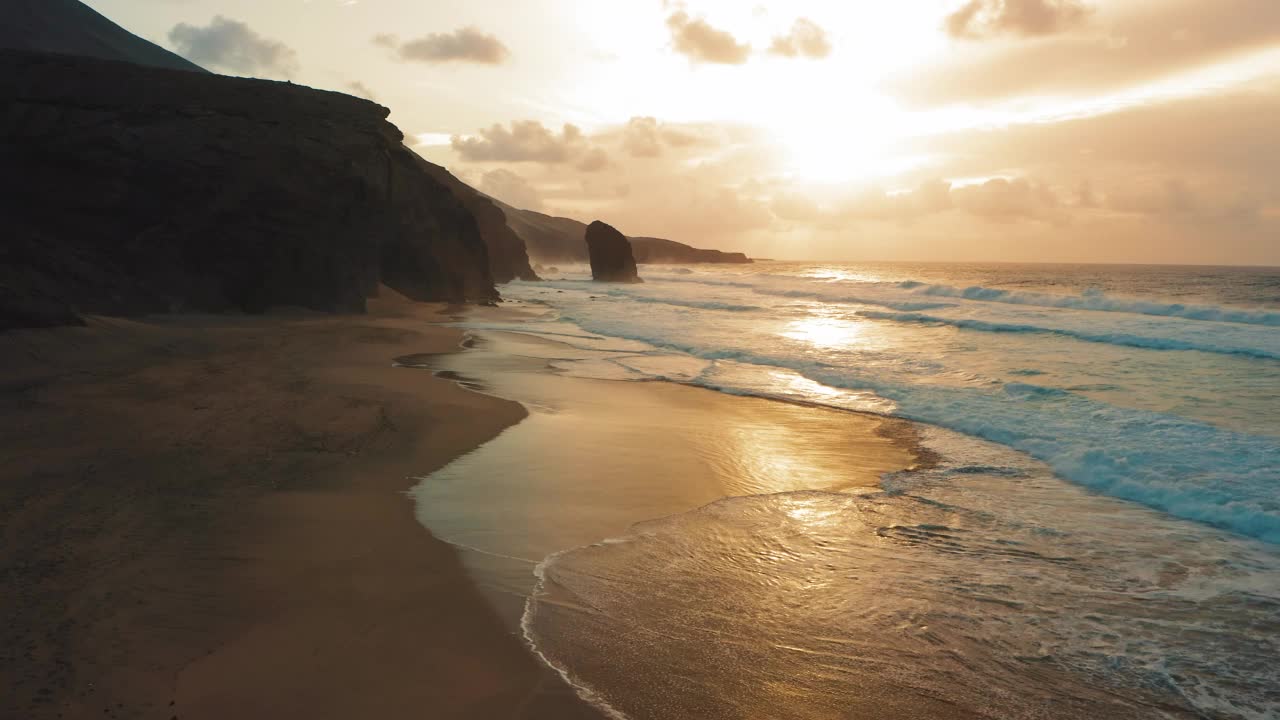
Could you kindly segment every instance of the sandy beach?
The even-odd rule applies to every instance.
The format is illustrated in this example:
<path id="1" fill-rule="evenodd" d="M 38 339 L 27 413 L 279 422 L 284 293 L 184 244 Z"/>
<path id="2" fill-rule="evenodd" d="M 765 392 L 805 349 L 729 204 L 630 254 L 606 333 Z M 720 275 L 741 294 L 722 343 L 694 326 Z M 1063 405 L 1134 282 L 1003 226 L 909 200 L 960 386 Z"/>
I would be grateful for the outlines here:
<path id="1" fill-rule="evenodd" d="M 735 532 L 727 523 L 708 535 L 686 534 L 685 519 L 746 503 L 798 497 L 857 499 L 877 496 L 885 474 L 930 467 L 936 460 L 919 442 L 919 428 L 900 420 L 756 397 L 737 396 L 674 382 L 609 380 L 604 358 L 624 352 L 575 348 L 552 337 L 482 328 L 465 352 L 424 358 L 421 363 L 497 396 L 517 399 L 528 408 L 529 417 L 477 450 L 424 478 L 414 491 L 421 523 L 458 546 L 464 563 L 500 616 L 521 629 L 547 661 L 568 673 L 588 697 L 631 718 L 863 718 L 887 711 L 896 716 L 959 719 L 991 716 L 949 704 L 867 672 L 834 704 L 821 700 L 811 679 L 838 665 L 839 649 L 829 649 L 823 662 L 798 661 L 773 668 L 775 681 L 761 680 L 757 669 L 770 664 L 769 653 L 752 643 L 750 632 L 725 624 L 735 614 L 763 635 L 816 584 L 831 559 L 794 555 L 809 581 L 798 582 L 771 564 L 790 554 L 787 542 L 806 533 L 807 511 L 797 506 L 787 523 L 752 528 L 757 547 L 739 535 L 729 547 L 721 543 Z M 467 312 L 467 326 L 507 325 L 535 330 L 540 308 L 513 303 L 498 310 L 482 308 Z M 644 548 L 667 527 L 690 541 L 671 552 L 647 555 Z M 775 580 L 751 588 L 720 583 L 744 566 Z M 699 598 L 695 613 L 679 605 L 662 586 L 683 584 L 679 594 Z M 655 585 L 649 581 L 684 560 L 697 566 Z M 733 687 L 732 699 L 705 690 L 722 684 Z M 679 639 L 694 628 L 706 631 L 687 644 Z M 829 521 L 834 532 L 845 522 L 837 513 Z M 624 561 L 611 562 L 611 553 L 626 553 Z M 698 573 L 720 560 L 713 573 Z"/>
<path id="2" fill-rule="evenodd" d="M 10 333 L 0 339 L 0 362 L 6 369 L 0 403 L 0 513 L 3 517 L 0 665 L 0 716 L 7 718 L 225 718 L 306 717 L 565 718 L 597 716 L 539 663 L 487 607 L 449 546 L 423 531 L 404 492 L 416 476 L 442 466 L 525 417 L 520 405 L 477 394 L 416 369 L 393 367 L 393 357 L 454 351 L 461 333 L 429 325 L 443 308 L 382 299 L 364 316 L 171 317 L 144 321 L 91 318 L 87 327 Z"/>
<path id="3" fill-rule="evenodd" d="M 0 614 L 6 618 L 0 643 L 0 718 L 503 718 L 541 720 L 606 717 L 578 695 L 633 717 L 939 718 L 1054 717 L 1180 717 L 1184 709 L 1141 687 L 1112 688 L 1075 669 L 1045 664 L 999 672 L 1035 648 L 987 649 L 988 628 L 972 621 L 948 628 L 956 612 L 997 626 L 1021 624 L 1029 612 L 1003 573 L 1029 566 L 1049 589 L 1077 584 L 1093 539 L 1044 526 L 1080 527 L 1114 516 L 1118 534 L 1139 523 L 1155 541 L 1187 534 L 1181 524 L 1069 486 L 994 447 L 956 443 L 937 428 L 810 403 L 744 396 L 671 381 L 698 363 L 615 338 L 566 332 L 540 304 L 513 300 L 500 309 L 414 304 L 385 291 L 363 317 L 287 311 L 265 316 L 174 316 L 136 320 L 90 318 L 86 327 L 8 333 L 1 338 L 0 501 Z M 1105 600 L 1118 623 L 1150 617 L 1152 595 L 1131 606 L 1117 592 Z M 1265 555 L 1221 544 L 1232 563 L 1268 567 Z M 1205 543 L 1161 544 L 1194 568 Z M 1098 566 L 1130 573 L 1149 564 L 1140 552 Z M 1013 487 L 1033 520 L 1005 519 Z M 1240 627 L 1269 606 L 1244 604 Z M 767 376 L 786 388 L 797 381 L 774 368 Z M 1223 648 L 1244 642 L 1227 632 Z"/>
<path id="4" fill-rule="evenodd" d="M 1272 118 L 1280 114 L 1280 1 L 968 0 L 923 3 L 235 2 L 228 0 L 3 0 L 0 12 L 0 720 L 1106 720 L 1280 720 L 1280 169 Z"/>

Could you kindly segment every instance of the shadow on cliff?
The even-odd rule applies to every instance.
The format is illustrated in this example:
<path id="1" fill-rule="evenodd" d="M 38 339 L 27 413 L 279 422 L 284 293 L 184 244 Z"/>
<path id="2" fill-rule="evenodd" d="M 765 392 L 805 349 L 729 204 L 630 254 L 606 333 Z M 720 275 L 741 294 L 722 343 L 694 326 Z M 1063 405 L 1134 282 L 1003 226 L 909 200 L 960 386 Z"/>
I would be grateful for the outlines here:
<path id="1" fill-rule="evenodd" d="M 281 304 L 334 312 L 359 312 L 380 281 L 418 301 L 483 301 L 496 299 L 488 252 L 473 213 L 402 144 L 402 133 L 386 120 L 390 111 L 369 101 L 284 83 L 173 70 L 91 58 L 0 50 L 0 73 L 6 101 L 0 121 L 0 200 L 8 238 L 0 248 L 0 326 L 61 324 L 79 313 L 126 315 L 172 311 L 259 312 Z"/>

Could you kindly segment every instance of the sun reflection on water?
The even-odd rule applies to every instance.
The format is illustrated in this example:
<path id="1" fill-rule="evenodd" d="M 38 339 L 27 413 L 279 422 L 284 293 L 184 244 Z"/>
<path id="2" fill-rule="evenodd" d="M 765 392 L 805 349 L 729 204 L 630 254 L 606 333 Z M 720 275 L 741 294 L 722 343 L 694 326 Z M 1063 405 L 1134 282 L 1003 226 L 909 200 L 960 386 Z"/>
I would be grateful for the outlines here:
<path id="1" fill-rule="evenodd" d="M 832 348 L 850 345 L 859 340 L 863 333 L 863 328 L 858 324 L 834 318 L 812 317 L 791 322 L 781 336 L 809 343 L 816 346 Z"/>
<path id="2" fill-rule="evenodd" d="M 782 337 L 806 343 L 818 348 L 831 349 L 865 348 L 879 346 L 884 343 L 884 338 L 877 336 L 875 324 L 858 318 L 830 315 L 825 308 L 815 305 L 815 314 L 789 322 L 778 335 Z"/>
<path id="3" fill-rule="evenodd" d="M 863 270 L 856 270 L 846 267 L 830 266 L 815 268 L 800 274 L 800 276 L 819 280 L 835 282 L 876 282 L 884 279 L 880 273 Z"/>

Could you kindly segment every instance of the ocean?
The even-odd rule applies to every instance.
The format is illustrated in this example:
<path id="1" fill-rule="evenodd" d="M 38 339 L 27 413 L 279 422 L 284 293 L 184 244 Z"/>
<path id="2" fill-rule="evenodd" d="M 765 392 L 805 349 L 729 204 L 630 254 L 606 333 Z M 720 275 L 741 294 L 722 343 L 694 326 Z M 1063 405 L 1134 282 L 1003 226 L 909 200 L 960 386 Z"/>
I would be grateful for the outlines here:
<path id="1" fill-rule="evenodd" d="M 547 282 L 507 284 L 502 295 L 537 315 L 529 321 L 464 320 L 471 332 L 528 334 L 572 350 L 541 355 L 552 371 L 573 377 L 636 382 L 664 380 L 720 391 L 909 420 L 937 462 L 884 476 L 875 491 L 744 492 L 634 524 L 624 532 L 529 557 L 529 546 L 498 542 L 481 552 L 521 555 L 534 581 L 525 601 L 521 626 L 534 648 L 593 700 L 625 717 L 833 718 L 892 708 L 906 696 L 939 704 L 927 717 L 1280 717 L 1280 269 L 1152 266 L 763 262 L 747 266 L 643 267 L 643 285 L 591 284 L 584 268 L 549 273 Z M 474 459 L 425 480 L 420 493 L 440 509 L 427 526 L 448 530 L 449 484 L 476 467 Z"/>

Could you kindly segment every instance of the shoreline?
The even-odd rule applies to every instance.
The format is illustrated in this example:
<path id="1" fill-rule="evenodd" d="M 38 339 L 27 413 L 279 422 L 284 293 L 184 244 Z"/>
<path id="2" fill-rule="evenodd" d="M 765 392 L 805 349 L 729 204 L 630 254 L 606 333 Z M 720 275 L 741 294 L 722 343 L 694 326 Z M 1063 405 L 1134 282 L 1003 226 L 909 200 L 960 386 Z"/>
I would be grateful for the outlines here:
<path id="1" fill-rule="evenodd" d="M 472 341 L 461 353 L 414 360 L 414 364 L 481 394 L 522 403 L 530 416 L 478 450 L 433 476 L 424 474 L 418 489 L 419 521 L 460 550 L 469 572 L 508 621 L 517 623 L 528 647 L 586 700 L 612 719 L 626 717 L 603 693 L 543 652 L 532 624 L 545 581 L 542 570 L 561 556 L 631 537 L 631 526 L 691 514 L 729 498 L 757 496 L 764 488 L 747 489 L 749 478 L 779 482 L 774 492 L 785 493 L 810 488 L 833 493 L 879 491 L 882 473 L 926 469 L 938 462 L 911 421 L 783 398 L 744 395 L 674 380 L 629 380 L 582 377 L 557 372 L 537 352 L 559 360 L 572 355 L 571 346 L 554 339 L 510 329 L 465 328 Z M 523 318 L 518 309 L 476 309 L 470 320 Z M 591 487 L 607 489 L 597 496 L 576 478 L 571 465 L 599 469 Z M 502 497 L 513 512 L 484 509 L 486 497 Z M 626 454 L 643 447 L 663 447 L 658 459 Z M 795 466 L 785 471 L 775 461 L 795 452 L 807 458 L 784 462 Z M 614 452 L 625 454 L 625 461 L 598 463 Z M 798 434 L 771 435 L 779 428 L 802 427 Z M 517 475 L 517 463 L 523 468 L 518 482 L 492 481 Z M 620 432 L 601 431 L 602 427 L 615 424 Z M 687 432 L 707 436 L 691 440 Z M 561 528 L 537 527 L 548 522 Z M 547 505 L 547 498 L 564 499 Z"/>
<path id="2" fill-rule="evenodd" d="M 460 565 L 457 551 L 422 528 L 406 492 L 416 480 L 468 452 L 525 417 L 520 405 L 470 392 L 451 381 L 392 365 L 395 357 L 456 352 L 462 332 L 438 326 L 440 308 L 386 298 L 374 301 L 367 316 L 169 317 L 134 321 L 94 318 L 86 328 L 18 332 L 0 338 L 0 356 L 12 370 L 4 386 L 0 433 L 15 451 L 0 471 L 0 508 L 10 520 L 0 558 L 6 585 L 0 605 L 11 622 L 0 662 L 0 680 L 11 690 L 0 703 L 1 714 L 28 717 L 397 717 L 427 711 L 440 718 L 599 718 L 502 625 Z"/>
<path id="3" fill-rule="evenodd" d="M 475 310 L 468 351 L 419 363 L 480 393 L 523 403 L 530 417 L 418 485 L 419 502 L 441 509 L 418 517 L 458 549 L 467 569 L 504 618 L 516 613 L 527 644 L 587 701 L 612 717 L 736 717 L 769 708 L 789 717 L 873 716 L 876 712 L 941 718 L 1030 717 L 1050 708 L 1064 717 L 1131 716 L 1184 705 L 1134 680 L 1113 681 L 1105 668 L 1076 668 L 1068 651 L 1052 644 L 1091 630 L 1053 624 L 1060 595 L 1039 588 L 1076 587 L 1078 573 L 1102 573 L 1090 582 L 1115 593 L 1094 602 L 1151 603 L 1150 594 L 1178 591 L 1172 576 L 1149 577 L 1148 545 L 1108 542 L 1138 520 L 1154 533 L 1183 538 L 1185 521 L 1078 487 L 1016 450 L 915 421 L 783 397 L 737 392 L 666 378 L 627 379 L 605 370 L 605 357 L 630 354 L 631 348 L 586 348 L 512 326 L 512 308 Z M 1027 648 L 1009 648 L 1002 623 L 1027 612 L 1048 628 Z M 1141 635 L 1149 629 L 1124 625 L 1147 610 L 1139 606 L 1116 610 L 1117 634 Z M 1174 546 L 1184 567 L 1196 567 L 1201 546 L 1184 541 Z M 955 679 L 974 675 L 1000 689 L 995 699 L 971 692 L 976 678 Z M 954 665 L 953 645 L 975 650 L 975 665 Z M 1250 557 L 1249 542 L 1222 548 L 1227 557 Z M 824 676 L 803 659 L 820 655 L 832 670 Z M 1096 567 L 1075 565 L 1074 558 L 1098 556 L 1106 561 Z M 1161 637 L 1175 658 L 1182 648 L 1176 637 Z M 798 598 L 816 588 L 812 604 L 777 590 L 790 587 Z M 1034 573 L 1042 582 L 1022 585 L 1020 573 Z M 1019 495 L 1021 512 L 1009 511 L 1010 493 Z M 1267 610 L 1264 605 L 1241 608 L 1242 616 Z M 801 686 L 811 699 L 792 707 Z M 1011 660 L 1026 670 L 1003 676 Z M 838 450 L 825 444 L 833 434 L 841 437 Z M 831 483 L 842 472 L 856 482 Z M 1050 665 L 1024 661 L 1043 654 Z M 786 557 L 806 558 L 788 568 Z M 723 457 L 735 462 L 711 469 Z"/>

